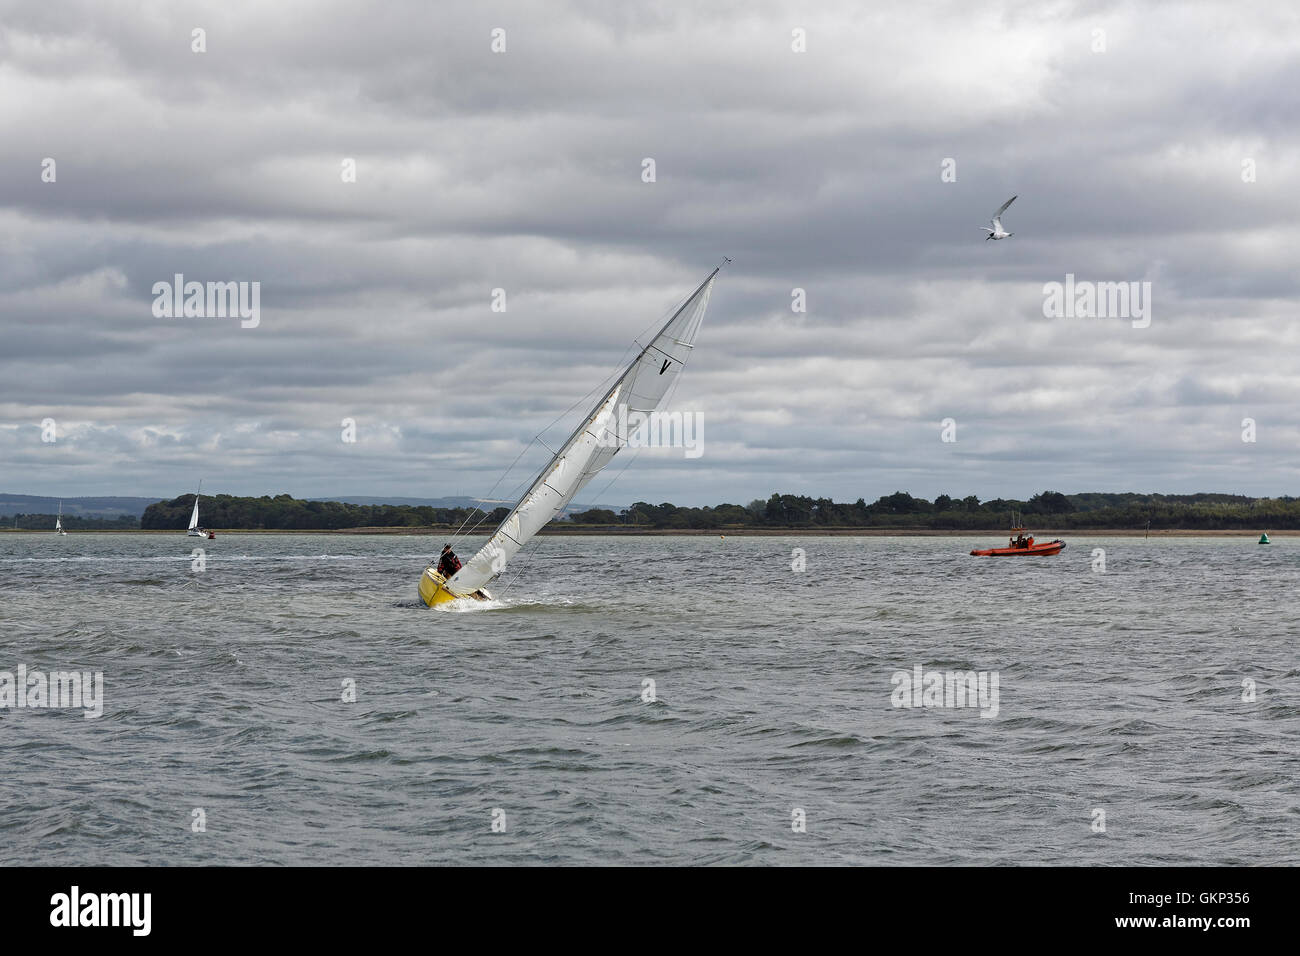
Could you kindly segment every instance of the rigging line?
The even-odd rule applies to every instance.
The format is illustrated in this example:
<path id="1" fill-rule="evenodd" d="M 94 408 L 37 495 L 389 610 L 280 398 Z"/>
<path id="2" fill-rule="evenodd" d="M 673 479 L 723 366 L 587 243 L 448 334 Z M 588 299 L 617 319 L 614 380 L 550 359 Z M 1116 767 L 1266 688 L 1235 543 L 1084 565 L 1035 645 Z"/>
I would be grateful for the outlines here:
<path id="1" fill-rule="evenodd" d="M 487 497 L 491 498 L 500 484 L 506 477 L 531 446 L 531 442 L 523 448 L 516 458 L 499 478 L 489 491 Z M 463 536 L 462 532 L 466 525 L 476 512 L 482 510 L 476 503 L 474 507 L 463 520 L 460 525 L 452 534 L 452 541 L 456 542 Z"/>
<path id="2" fill-rule="evenodd" d="M 628 459 L 625 465 L 616 473 L 612 476 L 599 493 L 593 496 L 595 503 L 599 503 L 599 499 L 604 496 L 609 489 L 632 465 L 642 449 L 638 447 Z M 681 373 L 686 366 L 686 360 L 682 359 L 680 364 L 682 366 L 669 389 L 662 403 L 663 408 L 670 407 L 675 393 L 681 382 Z"/>
<path id="3" fill-rule="evenodd" d="M 651 330 L 664 324 L 664 316 L 677 315 L 698 294 L 703 285 L 680 300 L 676 300 L 668 310 L 661 312 L 658 318 L 638 335 L 629 346 L 625 347 L 614 367 L 598 384 L 578 399 L 537 433 L 500 477 L 489 492 L 489 499 L 495 492 L 497 487 L 506 477 L 535 441 L 547 447 L 540 439 L 543 434 L 602 388 L 616 375 L 625 374 L 630 365 L 626 360 L 629 354 L 637 347 L 643 355 L 647 348 L 641 347 L 638 340 Z M 453 543 L 459 540 L 478 528 L 486 518 L 488 512 L 483 512 L 484 517 L 476 522 L 470 532 L 463 532 L 466 526 L 476 513 L 482 510 L 476 505 L 452 534 Z"/>
<path id="4" fill-rule="evenodd" d="M 489 518 L 491 513 L 486 510 L 476 506 L 475 510 L 481 512 L 480 516 L 471 527 L 465 530 L 465 525 L 474 515 L 473 511 L 468 515 L 454 536 L 452 541 L 457 541 L 475 533 L 484 522 Z M 515 508 L 527 488 L 536 483 L 536 479 L 525 477 L 515 484 L 508 494 L 508 498 L 516 501 Z M 532 446 L 534 442 L 551 451 L 540 439 L 534 438 L 528 444 L 489 492 L 489 499 L 496 490 L 497 485 L 501 483 L 522 457 Z M 556 454 L 552 451 L 552 457 Z"/>
<path id="5" fill-rule="evenodd" d="M 531 550 L 531 556 L 522 562 L 515 562 L 516 569 L 513 575 L 507 580 L 502 582 L 499 590 L 502 595 L 510 593 L 524 572 L 530 567 L 537 555 L 545 545 L 544 540 L 538 542 Z M 545 539 L 546 535 L 537 535 L 536 537 Z M 516 559 L 520 556 L 516 553 Z"/>
<path id="6" fill-rule="evenodd" d="M 580 397 L 533 436 L 489 491 L 488 499 L 494 494 L 496 490 L 535 442 L 550 451 L 554 458 L 555 453 L 541 440 L 541 436 L 606 385 L 614 376 L 624 373 L 628 365 L 625 361 L 637 343 L 626 346 L 613 370 L 606 375 L 596 386 Z M 455 542 L 473 533 L 486 519 L 489 513 L 483 510 L 483 515 L 468 532 L 464 530 L 466 525 L 481 509 L 476 505 L 452 534 L 452 541 Z M 524 480 L 515 486 L 515 492 L 524 487 Z"/>
<path id="7" fill-rule="evenodd" d="M 456 543 L 471 535 L 475 534 L 481 525 L 488 517 L 490 513 L 483 511 L 483 515 L 476 521 L 474 525 L 467 530 L 458 530 L 453 537 L 452 542 Z"/>
<path id="8" fill-rule="evenodd" d="M 539 532 L 534 538 L 535 543 L 528 553 L 521 549 L 511 561 L 516 567 L 514 574 L 508 580 L 501 582 L 500 591 L 503 595 L 510 592 L 521 577 L 531 566 L 539 554 L 546 546 L 550 537 L 560 535 L 543 534 Z M 563 516 L 572 502 L 568 502 L 561 509 L 547 524 Z M 524 561 L 519 561 L 520 555 L 528 554 Z"/>
<path id="9" fill-rule="evenodd" d="M 601 382 L 580 397 L 533 436 L 504 472 L 498 478 L 488 493 L 488 499 L 495 493 L 497 488 L 506 478 L 535 442 L 555 454 L 541 439 L 542 435 L 596 392 L 614 375 L 624 368 L 623 361 L 632 349 L 630 344 L 624 349 L 616 366 Z M 470 512 L 452 534 L 452 542 L 457 541 L 471 533 L 480 525 L 489 513 L 482 509 L 476 504 Z M 479 519 L 469 532 L 464 530 L 469 521 L 482 510 L 484 517 Z M 515 488 L 516 492 L 524 485 L 522 480 Z"/>
<path id="10" fill-rule="evenodd" d="M 674 300 L 673 304 L 667 309 L 661 312 L 659 316 L 655 321 L 640 332 L 634 341 L 639 346 L 639 339 L 643 337 L 647 334 L 660 328 L 665 324 L 667 317 L 676 314 L 699 290 L 697 289 L 693 292 L 689 293 L 683 298 L 678 300 Z"/>
<path id="11" fill-rule="evenodd" d="M 499 594 L 504 596 L 510 592 L 521 575 L 532 564 L 531 559 L 519 560 L 520 555 L 524 553 L 521 547 L 511 562 L 517 568 L 509 579 L 502 579 L 499 586 L 493 585 Z M 538 541 L 531 550 L 534 558 L 544 545 L 544 541 Z M 539 534 L 535 538 L 542 538 L 547 537 Z"/>
<path id="12" fill-rule="evenodd" d="M 615 376 L 625 372 L 630 363 L 626 361 L 627 357 L 638 345 L 635 341 L 624 348 L 613 369 L 592 388 L 581 396 L 566 409 L 544 427 L 535 435 L 533 440 L 540 440 L 541 436 L 558 422 L 567 416 L 576 408 L 583 404 L 594 394 L 602 390 L 605 386 Z"/>
<path id="13" fill-rule="evenodd" d="M 533 436 L 504 472 L 498 478 L 488 493 L 489 500 L 500 485 L 523 457 L 531 448 L 534 443 L 541 445 L 554 457 L 556 453 L 540 438 L 557 422 L 569 414 L 605 383 L 603 381 L 581 397 Z M 485 517 L 488 513 L 476 505 L 453 534 L 453 541 L 465 536 L 462 532 L 465 526 L 474 516 L 476 512 L 482 511 Z M 524 487 L 525 478 L 519 482 L 512 491 L 511 497 L 515 497 L 520 488 Z M 485 519 L 481 518 L 474 526 L 476 528 Z M 625 348 L 624 355 L 629 350 Z M 606 380 L 614 373 L 610 373 Z"/>
<path id="14" fill-rule="evenodd" d="M 492 514 L 484 509 L 479 509 L 482 513 L 481 515 L 471 528 L 462 532 L 457 531 L 458 537 L 453 538 L 453 541 L 460 540 L 476 533 L 483 524 Z M 509 494 L 509 498 L 518 498 L 528 479 L 524 479 L 517 483 Z M 466 522 L 470 519 L 467 517 Z"/>
<path id="15" fill-rule="evenodd" d="M 604 496 L 611 486 L 623 475 L 636 459 L 642 449 L 639 447 L 633 451 L 632 455 L 628 458 L 627 462 L 618 472 L 614 474 L 597 495 L 593 496 L 596 502 L 599 503 L 599 498 Z"/>
<path id="16" fill-rule="evenodd" d="M 481 515 L 475 523 L 468 530 L 464 530 L 464 525 L 473 515 L 468 516 L 453 537 L 453 543 L 457 542 L 471 535 L 475 534 L 483 523 L 490 518 L 491 513 L 476 506 L 476 510 L 480 511 Z"/>

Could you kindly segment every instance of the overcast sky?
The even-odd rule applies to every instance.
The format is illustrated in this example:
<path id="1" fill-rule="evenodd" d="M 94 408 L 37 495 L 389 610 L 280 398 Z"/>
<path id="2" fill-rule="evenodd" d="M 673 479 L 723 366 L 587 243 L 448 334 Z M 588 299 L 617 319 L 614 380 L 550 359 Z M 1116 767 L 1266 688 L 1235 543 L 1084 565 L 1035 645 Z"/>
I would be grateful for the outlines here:
<path id="1" fill-rule="evenodd" d="M 1300 494 L 1300 326 L 1296 312 L 1300 232 L 1300 15 L 1290 3 L 1111 3 L 427 2 L 0 2 L 0 493 L 178 495 L 194 488 L 239 494 L 486 495 L 531 437 L 598 385 L 640 335 L 730 255 L 671 407 L 703 416 L 703 456 L 666 448 L 621 454 L 585 495 L 603 502 L 741 503 L 779 491 L 851 500 L 894 492 L 1025 498 L 1039 489 Z M 188 280 L 260 282 L 260 325 L 244 329 L 237 318 L 155 318 L 152 287 L 178 273 Z M 1072 273 L 1078 281 L 1151 282 L 1150 326 L 1119 318 L 1044 318 L 1044 287 Z M 986 242 L 981 227 L 1011 194 L 1007 241 Z M 794 288 L 806 290 L 807 313 L 791 311 Z M 492 312 L 492 289 L 506 290 L 506 312 Z M 342 441 L 342 419 L 356 420 L 356 443 Z M 44 419 L 55 419 L 57 441 L 41 441 Z M 1255 419 L 1255 442 L 1243 442 L 1242 419 Z M 343 160 L 356 160 L 356 182 L 343 182 Z M 567 419 L 544 436 L 562 442 Z"/>

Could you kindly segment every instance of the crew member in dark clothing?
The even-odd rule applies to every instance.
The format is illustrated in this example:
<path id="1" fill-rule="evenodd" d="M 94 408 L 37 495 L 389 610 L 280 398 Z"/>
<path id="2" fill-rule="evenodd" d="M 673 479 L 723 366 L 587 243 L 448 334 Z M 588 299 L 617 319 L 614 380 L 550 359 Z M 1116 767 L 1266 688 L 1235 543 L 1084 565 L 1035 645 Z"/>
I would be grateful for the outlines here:
<path id="1" fill-rule="evenodd" d="M 462 565 L 460 560 L 452 550 L 450 544 L 446 544 L 442 550 L 441 556 L 438 565 L 438 572 L 445 578 L 449 578 L 459 570 L 461 569 Z"/>

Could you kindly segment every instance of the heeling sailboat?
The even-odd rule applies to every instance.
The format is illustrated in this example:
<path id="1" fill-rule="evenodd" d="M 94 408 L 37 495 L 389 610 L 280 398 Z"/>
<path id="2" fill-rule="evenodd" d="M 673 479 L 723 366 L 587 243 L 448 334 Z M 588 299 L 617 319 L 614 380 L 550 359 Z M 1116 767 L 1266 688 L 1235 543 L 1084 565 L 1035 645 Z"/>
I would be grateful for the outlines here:
<path id="1" fill-rule="evenodd" d="M 61 523 L 62 503 L 60 500 L 58 514 L 56 518 L 56 522 L 55 533 L 58 535 L 66 535 L 67 533 L 63 528 Z"/>
<path id="2" fill-rule="evenodd" d="M 556 515 L 560 514 L 589 481 L 612 459 L 628 436 L 618 434 L 620 405 L 627 410 L 621 419 L 625 423 L 636 413 L 648 414 L 658 409 L 687 359 L 704 315 L 719 266 L 705 279 L 617 379 L 541 471 L 535 480 L 483 547 L 449 578 L 444 578 L 433 564 L 426 568 L 419 582 L 419 594 L 424 604 L 431 607 L 461 598 L 491 599 L 484 587 L 505 568 L 507 562 Z"/>

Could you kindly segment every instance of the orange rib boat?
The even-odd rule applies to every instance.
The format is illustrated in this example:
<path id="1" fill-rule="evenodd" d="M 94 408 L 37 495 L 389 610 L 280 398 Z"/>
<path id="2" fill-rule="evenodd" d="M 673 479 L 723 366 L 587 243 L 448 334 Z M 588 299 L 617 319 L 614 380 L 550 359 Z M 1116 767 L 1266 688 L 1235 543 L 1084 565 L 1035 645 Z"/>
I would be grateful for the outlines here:
<path id="1" fill-rule="evenodd" d="M 976 549 L 969 552 L 973 556 L 1024 556 L 1029 555 L 1048 556 L 1060 553 L 1067 545 L 1064 541 L 1057 539 L 1047 542 L 1035 542 L 1032 536 L 1026 536 L 1024 527 L 1013 527 L 1012 532 L 1016 535 L 1007 547 L 986 549 Z"/>

